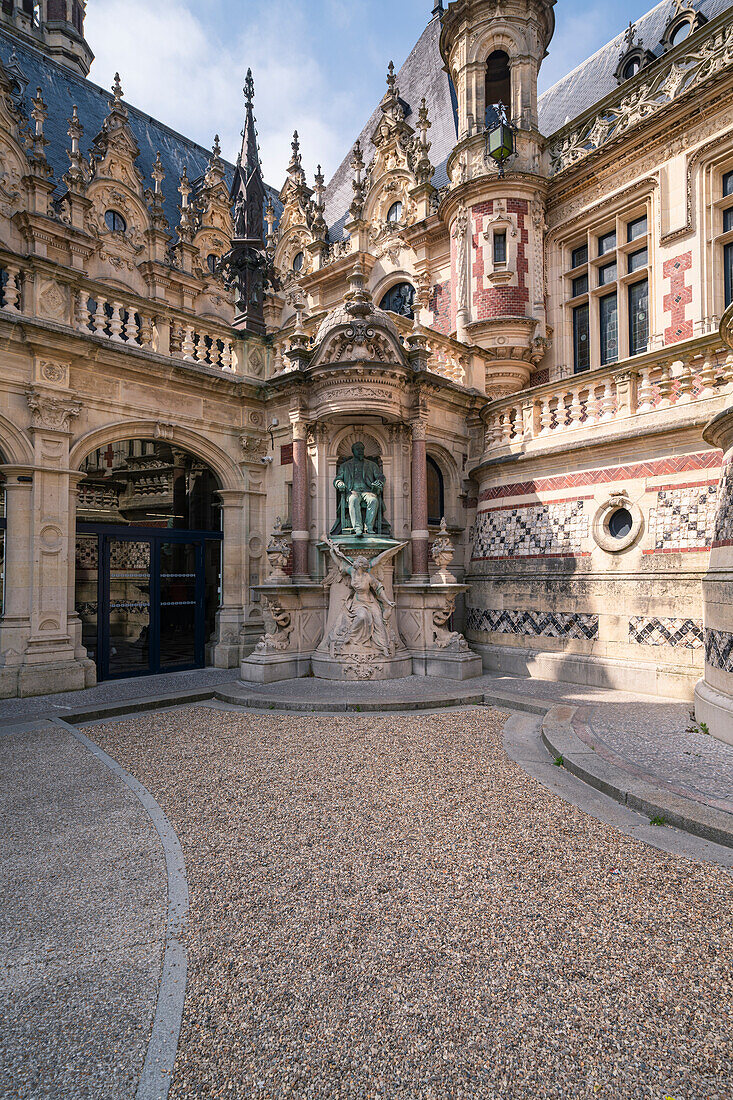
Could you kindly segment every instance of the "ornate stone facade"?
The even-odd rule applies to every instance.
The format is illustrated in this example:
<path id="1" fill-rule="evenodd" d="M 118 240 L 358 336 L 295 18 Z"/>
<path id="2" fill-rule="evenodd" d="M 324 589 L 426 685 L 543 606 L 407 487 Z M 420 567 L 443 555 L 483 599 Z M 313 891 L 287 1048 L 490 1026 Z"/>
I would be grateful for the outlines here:
<path id="1" fill-rule="evenodd" d="M 416 670 L 459 668 L 465 635 L 488 665 L 689 698 L 707 660 L 712 689 L 724 697 L 730 608 L 717 596 L 704 611 L 705 576 L 732 541 L 727 473 L 719 484 L 722 445 L 702 428 L 731 406 L 733 351 L 717 331 L 727 304 L 726 265 L 733 249 L 733 60 L 730 5 L 722 0 L 655 8 L 568 79 L 537 96 L 537 76 L 554 31 L 555 7 L 549 0 L 455 0 L 437 7 L 402 69 L 388 67 L 384 97 L 329 182 L 296 135 L 283 187 L 266 185 L 256 143 L 254 77 L 244 79 L 243 144 L 237 165 L 226 163 L 216 137 L 208 154 L 127 104 L 119 78 L 107 94 L 85 79 L 92 53 L 77 32 L 71 62 L 57 64 L 64 27 L 22 26 L 14 5 L 0 13 L 0 324 L 4 353 L 0 395 L 0 455 L 6 500 L 3 618 L 0 622 L 0 694 L 82 685 L 112 672 L 93 639 L 100 615 L 117 625 L 131 662 L 165 633 L 144 586 L 185 581 L 187 566 L 161 568 L 166 529 L 191 536 L 211 615 L 190 629 L 207 635 L 196 659 L 229 667 L 275 655 L 285 675 L 299 675 L 329 632 L 325 542 L 340 507 L 335 481 L 356 442 L 385 477 L 379 507 L 401 549 L 394 562 L 395 625 Z M 101 519 L 142 550 L 125 558 L 120 589 L 103 607 L 101 575 L 111 560 Z M 500 167 L 488 153 L 488 137 L 502 116 L 511 130 L 513 153 Z M 68 83 L 69 118 L 59 119 L 58 81 Z M 181 653 L 188 628 L 182 611 L 171 627 Z M 355 651 L 350 676 L 375 675 Z M 166 603 L 183 608 L 191 603 L 181 589 Z"/>

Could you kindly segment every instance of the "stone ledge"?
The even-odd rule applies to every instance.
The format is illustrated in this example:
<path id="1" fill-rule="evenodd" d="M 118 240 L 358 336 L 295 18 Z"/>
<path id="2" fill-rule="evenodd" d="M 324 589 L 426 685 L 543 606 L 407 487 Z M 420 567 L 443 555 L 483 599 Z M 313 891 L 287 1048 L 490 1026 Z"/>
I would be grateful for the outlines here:
<path id="1" fill-rule="evenodd" d="M 733 848 L 733 815 L 667 790 L 650 776 L 645 780 L 603 759 L 574 730 L 573 723 L 579 707 L 553 704 L 547 712 L 542 724 L 541 740 L 550 753 L 563 758 L 563 768 L 584 782 L 631 809 L 652 817 L 659 816 L 664 818 L 665 824 L 718 844 Z"/>

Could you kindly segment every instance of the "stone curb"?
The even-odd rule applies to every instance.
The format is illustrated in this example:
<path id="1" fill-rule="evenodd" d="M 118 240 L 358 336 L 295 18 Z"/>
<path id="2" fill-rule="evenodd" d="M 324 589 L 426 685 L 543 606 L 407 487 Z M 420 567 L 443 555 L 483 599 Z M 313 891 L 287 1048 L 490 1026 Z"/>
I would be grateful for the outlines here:
<path id="1" fill-rule="evenodd" d="M 578 736 L 572 725 L 579 707 L 554 703 L 547 710 L 542 724 L 541 739 L 548 751 L 555 756 L 561 756 L 566 770 L 584 782 L 629 808 L 650 817 L 662 817 L 665 824 L 721 845 L 733 848 L 733 815 L 668 790 L 662 785 L 655 783 L 652 775 L 647 779 L 635 776 L 598 755 L 593 748 Z"/>

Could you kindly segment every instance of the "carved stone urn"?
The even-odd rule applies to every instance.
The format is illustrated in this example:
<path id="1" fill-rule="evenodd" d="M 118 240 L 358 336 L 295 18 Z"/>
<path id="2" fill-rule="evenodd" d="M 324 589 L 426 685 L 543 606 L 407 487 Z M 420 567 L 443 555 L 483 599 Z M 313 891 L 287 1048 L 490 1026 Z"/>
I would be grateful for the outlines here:
<path id="1" fill-rule="evenodd" d="M 291 546 L 283 531 L 281 519 L 277 516 L 271 538 L 266 551 L 270 568 L 270 574 L 268 578 L 268 583 L 278 585 L 291 584 L 291 579 L 285 572 L 291 553 Z"/>
<path id="2" fill-rule="evenodd" d="M 453 559 L 455 551 L 448 532 L 445 517 L 442 517 L 440 527 L 440 532 L 432 544 L 431 555 L 438 569 L 432 577 L 430 583 L 436 585 L 457 584 L 455 576 L 448 571 L 448 567 Z"/>

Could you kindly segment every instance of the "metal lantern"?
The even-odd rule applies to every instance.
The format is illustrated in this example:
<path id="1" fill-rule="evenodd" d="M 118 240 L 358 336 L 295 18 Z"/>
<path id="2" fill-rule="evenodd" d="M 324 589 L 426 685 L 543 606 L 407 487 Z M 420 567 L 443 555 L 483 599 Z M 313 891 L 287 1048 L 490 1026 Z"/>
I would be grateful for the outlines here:
<path id="1" fill-rule="evenodd" d="M 489 130 L 487 136 L 487 151 L 490 157 L 495 160 L 499 167 L 501 176 L 503 176 L 505 162 L 515 153 L 513 128 L 507 123 L 501 122 Z"/>

